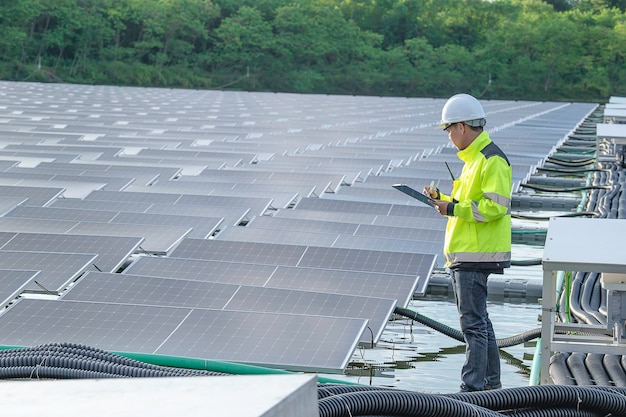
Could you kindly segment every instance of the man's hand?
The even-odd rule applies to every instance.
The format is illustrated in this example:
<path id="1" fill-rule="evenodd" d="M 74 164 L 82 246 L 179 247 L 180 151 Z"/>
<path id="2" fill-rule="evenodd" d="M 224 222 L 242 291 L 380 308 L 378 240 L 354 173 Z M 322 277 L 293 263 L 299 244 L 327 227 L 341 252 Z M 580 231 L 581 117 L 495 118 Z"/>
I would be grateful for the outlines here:
<path id="1" fill-rule="evenodd" d="M 447 209 L 449 202 L 442 200 L 432 200 L 431 204 L 435 207 L 435 208 L 441 215 L 446 216 L 447 214 Z"/>

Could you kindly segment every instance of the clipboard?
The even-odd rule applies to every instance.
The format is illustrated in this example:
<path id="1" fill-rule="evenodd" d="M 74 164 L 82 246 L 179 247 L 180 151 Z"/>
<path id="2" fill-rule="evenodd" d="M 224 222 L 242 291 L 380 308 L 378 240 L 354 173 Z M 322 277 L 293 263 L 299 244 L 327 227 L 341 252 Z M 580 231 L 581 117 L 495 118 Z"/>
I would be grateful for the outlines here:
<path id="1" fill-rule="evenodd" d="M 432 204 L 435 200 L 429 197 L 405 184 L 393 184 L 392 187 L 412 197 L 429 206 L 433 206 Z"/>

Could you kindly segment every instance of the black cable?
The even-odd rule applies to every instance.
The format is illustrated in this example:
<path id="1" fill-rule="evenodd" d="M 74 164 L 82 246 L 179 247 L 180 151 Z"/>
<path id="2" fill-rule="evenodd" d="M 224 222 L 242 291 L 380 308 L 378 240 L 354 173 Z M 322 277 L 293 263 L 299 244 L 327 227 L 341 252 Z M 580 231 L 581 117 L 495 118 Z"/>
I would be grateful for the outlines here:
<path id="1" fill-rule="evenodd" d="M 412 310 L 400 307 L 396 307 L 393 313 L 412 319 L 433 329 L 460 342 L 465 343 L 465 340 L 461 331 L 460 331 L 430 318 Z M 541 336 L 541 328 L 536 328 L 520 334 L 509 337 L 496 340 L 498 348 L 504 348 L 521 344 L 537 338 Z"/>
<path id="2" fill-rule="evenodd" d="M 0 350 L 0 379 L 21 378 L 42 378 L 65 379 L 104 378 L 139 377 L 192 376 L 229 375 L 224 373 L 191 369 L 160 366 L 134 360 L 91 347 L 72 343 L 54 343 L 34 347 Z"/>
<path id="3" fill-rule="evenodd" d="M 471 409 L 475 416 L 501 416 L 505 415 L 549 417 L 556 416 L 626 416 L 626 390 L 607 386 L 581 386 L 553 385 L 520 387 L 476 392 L 449 394 L 425 394 L 383 387 L 326 384 L 318 386 L 318 396 L 320 407 L 320 417 L 351 416 L 440 416 L 453 417 L 467 415 L 467 405 L 477 407 Z M 455 400 L 451 402 L 441 401 L 442 398 Z"/>
<path id="4" fill-rule="evenodd" d="M 555 216 L 532 216 L 516 214 L 511 214 L 511 217 L 514 218 L 524 220 L 549 220 L 554 217 L 581 217 L 585 216 L 598 217 L 599 213 L 592 211 L 582 211 L 580 212 L 576 212 L 560 214 Z"/>
<path id="5" fill-rule="evenodd" d="M 590 190 L 599 189 L 609 190 L 614 187 L 602 185 L 597 185 L 574 187 L 567 187 L 561 188 L 549 187 L 545 187 L 540 185 L 525 183 L 521 183 L 520 186 L 540 191 L 549 192 L 557 192 L 555 193 L 564 192 L 569 192 Z"/>

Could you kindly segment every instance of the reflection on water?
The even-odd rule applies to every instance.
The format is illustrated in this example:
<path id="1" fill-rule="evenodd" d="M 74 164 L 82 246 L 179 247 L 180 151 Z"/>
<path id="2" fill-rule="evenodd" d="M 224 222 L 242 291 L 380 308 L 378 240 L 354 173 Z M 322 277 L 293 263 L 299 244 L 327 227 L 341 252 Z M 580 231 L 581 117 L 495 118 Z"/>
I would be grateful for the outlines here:
<path id="1" fill-rule="evenodd" d="M 358 349 L 353 358 L 343 379 L 362 384 L 393 387 L 422 392 L 445 393 L 458 391 L 460 380 L 460 371 L 464 361 L 465 346 L 457 341 L 436 331 L 404 317 L 400 317 L 389 323 L 377 347 L 373 349 Z M 509 337 L 539 327 L 540 304 L 519 304 L 490 302 L 489 311 L 497 338 Z M 533 342 L 501 349 L 502 382 L 504 387 L 525 386 L 529 384 L 530 368 L 534 351 Z M 409 308 L 444 324 L 459 329 L 458 318 L 455 305 L 447 299 L 412 300 Z"/>

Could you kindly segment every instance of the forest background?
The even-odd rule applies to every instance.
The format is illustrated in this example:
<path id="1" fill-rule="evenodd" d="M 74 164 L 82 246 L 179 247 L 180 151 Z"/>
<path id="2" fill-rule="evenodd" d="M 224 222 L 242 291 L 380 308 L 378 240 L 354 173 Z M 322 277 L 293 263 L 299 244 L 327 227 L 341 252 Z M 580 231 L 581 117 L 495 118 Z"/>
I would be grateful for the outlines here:
<path id="1" fill-rule="evenodd" d="M 486 99 L 560 100 L 606 102 L 611 95 L 626 96 L 626 1 L 592 0 L 491 0 L 61 0 L 0 0 L 0 79 L 7 80 L 155 87 L 414 97 L 445 97 L 458 92 L 467 92 Z"/>

